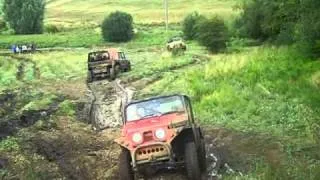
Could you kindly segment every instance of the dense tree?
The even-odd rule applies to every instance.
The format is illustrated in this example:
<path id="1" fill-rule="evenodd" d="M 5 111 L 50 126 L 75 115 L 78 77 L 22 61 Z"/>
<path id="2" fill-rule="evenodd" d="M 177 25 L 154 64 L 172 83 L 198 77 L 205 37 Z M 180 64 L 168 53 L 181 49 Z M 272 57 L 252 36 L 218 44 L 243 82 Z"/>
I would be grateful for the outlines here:
<path id="1" fill-rule="evenodd" d="M 204 45 L 205 46 L 212 52 L 216 52 L 223 51 L 226 47 L 226 43 L 228 40 L 228 30 L 225 24 L 223 19 L 217 16 L 214 17 L 209 19 L 205 18 L 201 19 L 197 25 L 198 32 L 197 34 L 197 38 L 200 44 Z"/>
<path id="2" fill-rule="evenodd" d="M 297 41 L 298 45 L 298 49 L 300 50 L 306 55 L 314 57 L 320 57 L 320 5 L 320 1 L 318 0 L 303 0 L 301 6 L 300 5 L 301 10 L 300 17 L 299 21 L 297 23 L 296 30 L 296 34 L 295 34 Z"/>
<path id="3" fill-rule="evenodd" d="M 43 23 L 45 7 L 45 0 L 4 0 L 3 5 L 3 11 L 5 19 L 9 24 L 11 28 L 15 31 L 16 34 L 31 34 L 42 33 L 43 27 Z"/>
<path id="4" fill-rule="evenodd" d="M 197 24 L 200 20 L 204 18 L 203 16 L 199 15 L 199 13 L 198 12 L 194 12 L 190 14 L 189 14 L 184 18 L 183 23 L 183 30 L 182 28 L 185 38 L 188 40 L 192 40 L 196 38 L 197 30 Z"/>
<path id="5" fill-rule="evenodd" d="M 297 43 L 299 50 L 308 55 L 311 55 L 318 58 L 320 55 L 320 0 L 267 0 L 269 1 L 261 0 L 252 0 L 250 1 L 246 1 L 242 6 L 243 11 L 240 17 L 236 22 L 235 27 L 241 36 L 262 40 L 266 40 L 280 44 L 288 44 Z"/>
<path id="6" fill-rule="evenodd" d="M 102 24 L 102 33 L 104 40 L 112 42 L 125 42 L 131 40 L 133 36 L 133 19 L 131 15 L 127 13 L 118 11 L 117 11 L 113 13 L 112 13 L 107 17 L 104 20 Z"/>

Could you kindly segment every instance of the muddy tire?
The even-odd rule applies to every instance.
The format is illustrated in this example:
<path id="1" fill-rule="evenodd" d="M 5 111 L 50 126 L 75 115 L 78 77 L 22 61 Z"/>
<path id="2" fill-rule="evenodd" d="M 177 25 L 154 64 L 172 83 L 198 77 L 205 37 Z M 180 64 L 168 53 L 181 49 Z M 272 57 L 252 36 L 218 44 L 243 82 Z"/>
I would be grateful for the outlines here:
<path id="1" fill-rule="evenodd" d="M 134 173 L 131 166 L 131 158 L 129 150 L 123 149 L 122 150 L 119 157 L 119 179 L 122 180 L 134 180 Z"/>
<path id="2" fill-rule="evenodd" d="M 205 172 L 207 167 L 206 158 L 206 150 L 205 143 L 204 139 L 201 139 L 200 142 L 199 153 L 198 155 L 199 161 L 201 172 Z"/>
<path id="3" fill-rule="evenodd" d="M 120 71 L 120 66 L 118 65 L 113 66 L 115 67 L 110 68 L 110 76 L 111 80 L 115 80 L 117 76 L 117 75 Z"/>
<path id="4" fill-rule="evenodd" d="M 116 78 L 116 74 L 115 67 L 111 67 L 113 68 L 110 68 L 110 78 L 111 80 L 115 80 Z"/>
<path id="5" fill-rule="evenodd" d="M 201 172 L 200 167 L 199 160 L 197 152 L 197 148 L 195 143 L 191 141 L 191 142 L 186 143 L 185 148 L 185 165 L 187 173 L 187 176 L 189 180 L 200 180 L 201 178 Z"/>
<path id="6" fill-rule="evenodd" d="M 129 64 L 125 69 L 124 67 L 124 72 L 128 72 L 131 71 L 131 65 Z"/>
<path id="7" fill-rule="evenodd" d="M 87 78 L 87 82 L 89 83 L 93 82 L 93 76 L 91 71 L 88 71 Z"/>

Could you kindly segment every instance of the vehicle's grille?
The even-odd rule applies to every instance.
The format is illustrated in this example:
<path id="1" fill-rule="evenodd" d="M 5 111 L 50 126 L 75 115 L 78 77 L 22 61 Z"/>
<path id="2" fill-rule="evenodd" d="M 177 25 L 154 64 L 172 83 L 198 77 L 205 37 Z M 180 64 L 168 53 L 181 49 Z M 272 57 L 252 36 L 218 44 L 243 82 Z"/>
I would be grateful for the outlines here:
<path id="1" fill-rule="evenodd" d="M 153 147 L 140 149 L 137 153 L 139 154 L 137 155 L 144 155 L 152 153 L 156 153 L 165 151 L 165 148 L 160 146 L 161 147 L 157 146 L 155 146 Z"/>
<path id="2" fill-rule="evenodd" d="M 167 149 L 163 146 L 161 145 L 154 145 L 152 146 L 146 147 L 139 149 L 136 153 L 136 160 L 139 161 L 151 161 L 155 160 L 159 158 L 169 158 L 169 153 Z"/>
<path id="3" fill-rule="evenodd" d="M 146 131 L 148 132 L 144 132 L 143 137 L 144 135 L 144 142 L 148 142 L 153 140 L 153 136 L 152 131 Z"/>

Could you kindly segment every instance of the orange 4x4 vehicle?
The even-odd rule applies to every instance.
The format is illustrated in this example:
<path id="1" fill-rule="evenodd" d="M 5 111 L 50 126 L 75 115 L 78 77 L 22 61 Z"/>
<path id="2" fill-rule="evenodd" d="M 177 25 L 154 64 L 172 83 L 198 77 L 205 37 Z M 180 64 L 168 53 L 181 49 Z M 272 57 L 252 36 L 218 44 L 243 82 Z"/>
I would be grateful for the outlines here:
<path id="1" fill-rule="evenodd" d="M 190 100 L 187 96 L 181 95 L 172 95 L 166 96 L 156 97 L 140 101 L 130 103 L 124 108 L 123 117 L 124 124 L 122 129 L 121 136 L 115 141 L 121 146 L 122 150 L 119 158 L 120 162 L 119 167 L 121 180 L 133 180 L 138 175 L 144 175 L 167 169 L 186 170 L 188 178 L 194 180 L 200 180 L 202 174 L 206 169 L 206 158 L 204 137 L 201 129 L 194 121 L 192 108 Z"/>
<path id="2" fill-rule="evenodd" d="M 91 52 L 88 55 L 88 69 L 87 82 L 90 83 L 94 81 L 98 78 L 102 78 L 106 79 L 108 77 L 113 80 L 115 79 L 118 73 L 122 72 L 126 72 L 131 70 L 131 65 L 130 61 L 126 58 L 125 53 L 114 48 L 110 48 L 103 51 L 99 51 Z"/>

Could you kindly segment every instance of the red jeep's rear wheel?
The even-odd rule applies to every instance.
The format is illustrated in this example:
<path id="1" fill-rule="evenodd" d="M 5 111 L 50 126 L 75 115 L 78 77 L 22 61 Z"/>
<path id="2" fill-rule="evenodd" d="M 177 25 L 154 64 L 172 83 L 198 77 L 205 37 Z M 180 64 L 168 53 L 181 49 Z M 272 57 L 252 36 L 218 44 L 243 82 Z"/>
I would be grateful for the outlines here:
<path id="1" fill-rule="evenodd" d="M 131 158 L 130 153 L 127 149 L 123 149 L 123 147 L 119 157 L 119 179 L 122 180 L 134 180 L 134 173 L 131 166 Z"/>
<path id="2" fill-rule="evenodd" d="M 198 155 L 200 167 L 202 172 L 205 172 L 207 167 L 206 160 L 206 154 L 205 143 L 204 139 L 201 139 L 200 141 L 200 145 Z"/>
<path id="3" fill-rule="evenodd" d="M 185 165 L 188 177 L 189 180 L 200 180 L 201 178 L 201 173 L 199 161 L 196 144 L 195 143 L 191 141 L 191 142 L 186 143 L 185 148 L 185 158 L 184 156 L 185 161 Z"/>
<path id="4" fill-rule="evenodd" d="M 89 70 L 87 74 L 87 82 L 89 83 L 93 82 L 94 78 L 93 80 L 94 76 L 93 78 L 93 72 Z"/>

